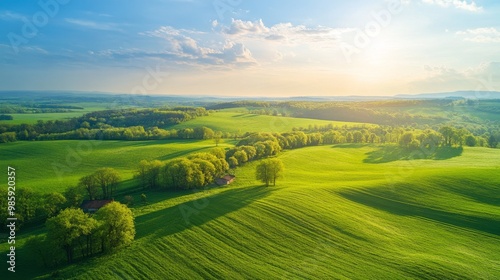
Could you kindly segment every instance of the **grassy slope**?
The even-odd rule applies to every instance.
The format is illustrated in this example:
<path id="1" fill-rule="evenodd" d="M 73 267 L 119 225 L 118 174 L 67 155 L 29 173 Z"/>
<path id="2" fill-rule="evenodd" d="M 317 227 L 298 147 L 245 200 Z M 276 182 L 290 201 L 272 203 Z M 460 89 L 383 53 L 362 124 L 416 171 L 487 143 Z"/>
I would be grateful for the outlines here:
<path id="1" fill-rule="evenodd" d="M 0 145 L 0 160 L 3 169 L 7 164 L 17 168 L 19 182 L 19 186 L 26 186 L 42 192 L 62 191 L 68 187 L 76 184 L 80 178 L 93 172 L 97 169 L 103 167 L 112 167 L 120 171 L 123 180 L 128 180 L 132 178 L 139 161 L 143 159 L 150 160 L 154 159 L 165 160 L 214 147 L 213 141 L 139 141 L 51 141 L 6 143 Z"/>
<path id="2" fill-rule="evenodd" d="M 431 278 L 494 279 L 500 277 L 500 180 L 498 176 L 500 151 L 481 148 L 466 148 L 462 155 L 443 160 L 392 161 L 378 164 L 364 162 L 368 155 L 379 147 L 344 145 L 334 147 L 324 146 L 288 151 L 280 156 L 286 167 L 286 177 L 275 187 L 263 188 L 254 179 L 255 162 L 239 169 L 237 182 L 229 187 L 213 189 L 202 193 L 150 193 L 151 202 L 148 206 L 135 208 L 137 236 L 132 246 L 117 253 L 67 267 L 61 270 L 62 276 L 83 279 L 107 279 L 111 278 L 148 279 L 155 277 L 162 279 L 219 279 L 262 278 L 266 279 L 321 278 L 407 278 Z M 18 268 L 30 277 L 36 275 L 26 259 Z"/>
<path id="3" fill-rule="evenodd" d="M 325 121 L 321 120 L 271 116 L 250 114 L 243 112 L 237 112 L 232 109 L 213 113 L 208 116 L 200 117 L 190 121 L 182 123 L 173 127 L 173 128 L 178 129 L 191 127 L 204 126 L 208 127 L 214 130 L 234 133 L 257 132 L 288 132 L 295 128 L 303 127 L 306 128 L 310 125 L 315 125 L 322 126 L 332 124 L 335 126 L 352 125 L 363 125 L 358 123 L 343 122 Z"/>

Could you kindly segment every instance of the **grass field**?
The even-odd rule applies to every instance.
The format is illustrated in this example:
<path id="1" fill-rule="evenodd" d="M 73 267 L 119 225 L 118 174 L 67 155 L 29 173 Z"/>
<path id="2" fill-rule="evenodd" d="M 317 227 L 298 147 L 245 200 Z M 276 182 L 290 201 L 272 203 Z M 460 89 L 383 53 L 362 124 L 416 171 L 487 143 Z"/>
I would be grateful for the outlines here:
<path id="1" fill-rule="evenodd" d="M 76 185 L 81 177 L 92 173 L 100 167 L 113 167 L 120 172 L 124 181 L 130 180 L 133 176 L 140 161 L 144 159 L 149 160 L 157 159 L 164 160 L 186 155 L 190 153 L 210 149 L 216 147 L 212 140 L 202 141 L 173 141 L 167 140 L 159 141 L 96 141 L 82 140 L 80 141 L 54 141 L 24 142 L 5 143 L 0 145 L 0 160 L 3 169 L 7 165 L 15 167 L 20 181 L 19 187 L 28 187 L 41 192 L 64 191 L 67 187 Z M 229 144 L 221 143 L 222 147 Z"/>
<path id="2" fill-rule="evenodd" d="M 24 123 L 29 124 L 35 124 L 39 120 L 47 121 L 52 120 L 63 120 L 81 116 L 87 113 L 104 110 L 111 109 L 111 105 L 101 105 L 94 103 L 88 102 L 90 103 L 69 103 L 64 105 L 77 106 L 85 109 L 72 109 L 72 112 L 56 113 L 44 113 L 22 114 L 7 114 L 13 116 L 13 120 L 0 120 L 0 124 L 20 124 Z M 121 106 L 114 109 L 123 108 L 130 108 L 131 106 Z"/>
<path id="3" fill-rule="evenodd" d="M 288 132 L 292 130 L 292 128 L 308 128 L 309 125 L 313 125 L 324 126 L 332 123 L 335 126 L 343 126 L 364 125 L 359 123 L 343 122 L 328 121 L 312 119 L 286 117 L 250 114 L 243 109 L 240 113 L 235 109 L 228 110 L 224 110 L 210 114 L 209 116 L 200 117 L 171 127 L 177 129 L 205 126 L 217 131 L 221 131 L 234 133 L 257 132 Z M 365 125 L 370 126 L 370 124 Z"/>
<path id="4" fill-rule="evenodd" d="M 500 274 L 500 168 L 498 161 L 500 150 L 481 148 L 465 148 L 460 154 L 452 153 L 447 157 L 419 160 L 399 160 L 395 158 L 380 164 L 365 160 L 384 147 L 365 145 L 341 145 L 313 147 L 283 152 L 280 156 L 286 167 L 285 177 L 274 187 L 263 187 L 254 178 L 255 162 L 236 170 L 237 181 L 229 187 L 216 188 L 196 193 L 148 193 L 149 205 L 134 207 L 137 235 L 133 245 L 116 253 L 61 268 L 59 272 L 61 278 L 90 279 L 300 279 L 306 278 L 313 279 L 406 279 L 410 278 L 439 279 L 498 279 Z M 20 232 L 18 274 L 20 280 L 45 275 L 33 265 L 34 260 L 22 246 L 22 237 L 42 231 Z M 111 151 L 88 162 L 114 162 L 118 169 L 124 159 L 120 154 L 113 155 Z M 165 145 L 156 142 L 152 149 L 157 150 Z M 125 145 L 121 148 L 135 150 L 132 146 Z M 190 143 L 190 149 L 195 149 L 198 144 Z M 46 157 L 52 153 L 47 148 Z M 124 145 L 117 141 L 114 145 Z"/>
<path id="5" fill-rule="evenodd" d="M 39 120 L 45 121 L 54 120 L 62 120 L 69 119 L 75 117 L 79 117 L 88 112 L 83 110 L 77 111 L 76 110 L 72 112 L 60 113 L 45 113 L 23 114 L 8 114 L 13 116 L 13 120 L 1 120 L 0 123 L 11 124 L 35 124 Z"/>

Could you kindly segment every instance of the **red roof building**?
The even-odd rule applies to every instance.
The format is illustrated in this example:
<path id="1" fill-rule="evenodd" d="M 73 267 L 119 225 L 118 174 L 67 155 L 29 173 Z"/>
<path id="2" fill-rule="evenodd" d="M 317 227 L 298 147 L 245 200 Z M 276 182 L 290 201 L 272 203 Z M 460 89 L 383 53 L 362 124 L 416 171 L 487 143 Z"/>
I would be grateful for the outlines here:
<path id="1" fill-rule="evenodd" d="M 103 207 L 109 203 L 113 201 L 114 200 L 84 200 L 81 205 L 80 208 L 86 213 L 94 213 L 98 211 L 99 209 Z"/>
<path id="2" fill-rule="evenodd" d="M 228 185 L 232 183 L 235 179 L 235 176 L 231 175 L 227 175 L 220 178 L 216 179 L 216 184 L 219 185 Z"/>

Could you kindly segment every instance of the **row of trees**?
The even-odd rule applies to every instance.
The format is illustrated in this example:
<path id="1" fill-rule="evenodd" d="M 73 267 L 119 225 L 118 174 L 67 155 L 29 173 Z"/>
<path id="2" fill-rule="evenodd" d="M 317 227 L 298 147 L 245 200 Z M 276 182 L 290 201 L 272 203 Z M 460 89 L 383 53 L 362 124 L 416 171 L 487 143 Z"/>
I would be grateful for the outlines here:
<path id="1" fill-rule="evenodd" d="M 139 164 L 136 176 L 140 181 L 143 189 L 155 189 L 159 188 L 172 189 L 189 189 L 206 186 L 211 183 L 217 178 L 225 174 L 229 168 L 229 166 L 225 158 L 225 151 L 221 148 L 216 148 L 207 153 L 195 153 L 186 158 L 177 158 L 166 163 L 156 160 L 150 161 L 142 160 Z"/>
<path id="2" fill-rule="evenodd" d="M 82 128 L 62 133 L 42 134 L 36 137 L 35 140 L 77 140 L 81 139 L 110 140 L 156 140 L 179 139 L 218 139 L 234 137 L 234 134 L 215 131 L 207 127 L 201 126 L 203 127 L 186 128 L 177 130 L 175 129 L 168 130 L 155 127 L 145 129 L 143 126 L 133 126 L 131 127 L 121 127 L 119 128 L 113 127 L 94 129 Z M 11 142 L 16 141 L 16 134 L 7 132 L 9 133 L 5 133 L 11 135 Z"/>
<path id="3" fill-rule="evenodd" d="M 57 215 L 48 219 L 46 223 L 47 231 L 47 236 L 39 235 L 28 239 L 25 246 L 31 250 L 36 254 L 46 267 L 54 266 L 60 264 L 64 258 L 69 264 L 78 258 L 86 258 L 101 252 L 108 252 L 116 248 L 128 245 L 133 241 L 135 234 L 134 218 L 131 210 L 125 205 L 118 202 L 111 202 L 97 211 L 95 215 L 91 216 L 76 208 L 68 208 L 63 210 Z"/>
<path id="4" fill-rule="evenodd" d="M 154 134 L 155 128 L 176 124 L 202 116 L 209 114 L 204 108 L 184 107 L 177 107 L 172 109 L 131 109 L 99 111 L 90 113 L 78 118 L 74 118 L 67 120 L 59 120 L 39 121 L 35 124 L 26 124 L 12 125 L 4 123 L 0 124 L 0 141 L 7 142 L 11 142 L 19 140 L 47 140 L 70 139 L 89 139 L 118 140 L 149 139 L 153 137 L 146 132 L 145 127 Z M 161 131 L 156 130 L 157 133 Z"/>

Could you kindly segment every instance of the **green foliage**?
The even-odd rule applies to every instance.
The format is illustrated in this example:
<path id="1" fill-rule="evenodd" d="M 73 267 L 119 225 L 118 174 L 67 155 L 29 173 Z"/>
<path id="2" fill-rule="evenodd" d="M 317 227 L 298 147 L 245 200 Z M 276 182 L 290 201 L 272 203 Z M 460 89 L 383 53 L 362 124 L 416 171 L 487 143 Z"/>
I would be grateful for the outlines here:
<path id="1" fill-rule="evenodd" d="M 262 161 L 257 165 L 256 170 L 256 179 L 262 181 L 267 187 L 271 182 L 275 187 L 277 178 L 283 177 L 284 166 L 281 160 L 276 158 L 267 159 Z"/>
<path id="2" fill-rule="evenodd" d="M 97 228 L 98 222 L 86 214 L 80 209 L 67 208 L 58 215 L 47 220 L 46 225 L 48 230 L 47 235 L 47 240 L 57 240 L 58 245 L 65 251 L 67 262 L 71 263 L 75 257 L 75 248 L 83 249 L 82 250 L 84 256 L 91 252 L 90 243 L 87 243 L 85 247 L 81 248 L 82 239 L 87 240 L 87 238 L 93 234 Z"/>
<path id="3" fill-rule="evenodd" d="M 65 197 L 61 193 L 55 192 L 47 194 L 46 193 L 43 197 L 43 208 L 46 214 L 49 218 L 54 216 L 58 214 L 63 208 L 67 201 Z"/>
<path id="4" fill-rule="evenodd" d="M 98 231 L 101 237 L 101 243 L 103 251 L 109 250 L 123 246 L 130 245 L 134 239 L 136 233 L 135 228 L 133 212 L 125 205 L 118 202 L 112 202 L 99 209 L 95 215 L 95 219 L 100 223 Z"/>

